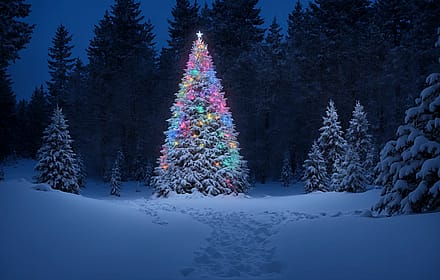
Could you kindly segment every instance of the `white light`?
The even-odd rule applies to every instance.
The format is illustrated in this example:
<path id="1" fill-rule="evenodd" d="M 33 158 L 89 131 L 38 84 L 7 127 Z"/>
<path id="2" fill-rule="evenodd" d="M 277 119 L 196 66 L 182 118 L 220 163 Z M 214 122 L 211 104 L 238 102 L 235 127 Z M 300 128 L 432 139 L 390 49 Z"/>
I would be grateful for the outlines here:
<path id="1" fill-rule="evenodd" d="M 198 40 L 202 40 L 201 39 L 203 35 L 204 34 L 200 32 L 202 31 L 198 31 L 196 34 L 198 38 Z"/>

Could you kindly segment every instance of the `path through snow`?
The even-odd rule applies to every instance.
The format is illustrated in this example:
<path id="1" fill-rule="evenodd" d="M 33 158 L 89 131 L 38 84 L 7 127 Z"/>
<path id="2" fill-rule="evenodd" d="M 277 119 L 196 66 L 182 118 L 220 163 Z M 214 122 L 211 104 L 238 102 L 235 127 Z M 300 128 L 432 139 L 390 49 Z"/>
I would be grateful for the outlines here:
<path id="1" fill-rule="evenodd" d="M 153 223 L 166 226 L 167 222 L 161 213 L 177 213 L 188 215 L 197 221 L 210 227 L 212 232 L 204 241 L 199 249 L 195 251 L 192 264 L 180 270 L 181 275 L 188 279 L 212 279 L 213 275 L 221 279 L 275 279 L 287 265 L 277 258 L 276 251 L 273 240 L 275 236 L 284 225 L 299 221 L 316 219 L 322 217 L 337 217 L 349 215 L 359 215 L 363 211 L 338 212 L 334 214 L 323 213 L 319 214 L 308 214 L 289 210 L 256 212 L 234 211 L 225 212 L 207 208 L 178 207 L 161 201 L 144 200 L 137 204 L 139 209 L 153 218 Z"/>

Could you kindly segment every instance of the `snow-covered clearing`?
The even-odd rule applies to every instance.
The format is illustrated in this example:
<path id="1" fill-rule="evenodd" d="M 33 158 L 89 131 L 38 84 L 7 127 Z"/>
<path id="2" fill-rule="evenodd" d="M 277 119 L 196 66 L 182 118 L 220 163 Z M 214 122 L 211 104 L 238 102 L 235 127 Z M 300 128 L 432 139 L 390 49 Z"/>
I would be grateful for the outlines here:
<path id="1" fill-rule="evenodd" d="M 151 189 L 124 182 L 120 198 L 108 196 L 109 185 L 91 181 L 80 196 L 54 191 L 32 183 L 34 161 L 20 161 L 17 165 L 5 167 L 6 179 L 0 183 L 0 279 L 192 279 L 434 279 L 438 279 L 438 261 L 440 257 L 440 213 L 378 218 L 368 217 L 368 209 L 377 201 L 380 191 L 375 189 L 359 194 L 337 193 L 321 193 L 303 194 L 301 183 L 286 189 L 277 183 L 256 186 L 248 196 L 230 197 L 175 196 L 167 199 L 150 199 Z"/>

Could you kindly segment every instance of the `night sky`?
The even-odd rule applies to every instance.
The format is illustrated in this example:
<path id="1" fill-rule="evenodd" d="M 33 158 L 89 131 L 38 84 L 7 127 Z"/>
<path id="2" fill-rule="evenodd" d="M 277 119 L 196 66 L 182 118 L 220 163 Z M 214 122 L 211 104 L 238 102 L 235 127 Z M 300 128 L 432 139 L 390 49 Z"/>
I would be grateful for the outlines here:
<path id="1" fill-rule="evenodd" d="M 36 25 L 31 42 L 20 53 L 21 59 L 9 68 L 14 83 L 13 88 L 18 100 L 30 97 L 35 87 L 41 84 L 45 85 L 45 81 L 49 79 L 47 63 L 47 53 L 58 24 L 64 24 L 73 36 L 73 57 L 79 57 L 86 63 L 86 49 L 93 34 L 93 28 L 103 16 L 105 11 L 113 4 L 114 0 L 40 0 L 29 0 L 25 2 L 32 4 L 32 11 L 26 21 Z M 141 6 L 144 18 L 151 20 L 155 28 L 157 46 L 158 50 L 165 45 L 168 38 L 168 26 L 167 19 L 171 17 L 171 9 L 175 4 L 175 0 L 143 0 Z M 266 27 L 270 24 L 275 15 L 285 31 L 288 13 L 292 11 L 297 0 L 259 0 Z M 199 0 L 199 4 L 203 6 L 204 1 Z M 213 0 L 207 0 L 209 4 Z"/>

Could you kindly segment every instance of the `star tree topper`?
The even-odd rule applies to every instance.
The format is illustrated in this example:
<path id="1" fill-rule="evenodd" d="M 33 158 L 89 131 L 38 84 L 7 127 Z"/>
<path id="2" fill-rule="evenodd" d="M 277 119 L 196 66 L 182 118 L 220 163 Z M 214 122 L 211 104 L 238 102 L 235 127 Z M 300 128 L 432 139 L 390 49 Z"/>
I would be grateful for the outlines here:
<path id="1" fill-rule="evenodd" d="M 203 35 L 204 34 L 200 31 L 199 31 L 196 33 L 198 40 L 201 40 Z"/>

